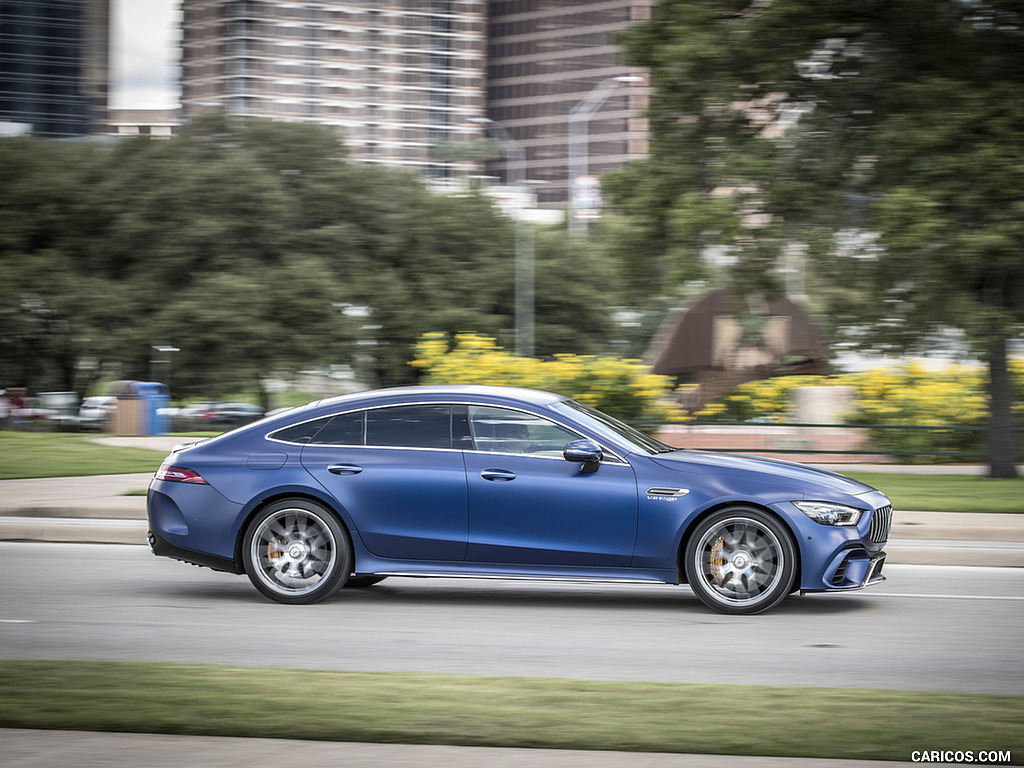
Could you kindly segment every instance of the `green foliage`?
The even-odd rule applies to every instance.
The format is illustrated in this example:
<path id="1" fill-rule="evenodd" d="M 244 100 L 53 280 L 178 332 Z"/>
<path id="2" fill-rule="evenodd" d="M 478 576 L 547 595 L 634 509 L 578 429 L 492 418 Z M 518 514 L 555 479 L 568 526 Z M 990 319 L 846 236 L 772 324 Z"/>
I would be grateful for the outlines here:
<path id="1" fill-rule="evenodd" d="M 97 380 L 152 378 L 152 346 L 173 345 L 170 387 L 175 398 L 216 398 L 241 390 L 260 391 L 262 378 L 347 364 L 367 386 L 411 383 L 417 375 L 407 364 L 424 326 L 452 333 L 465 329 L 510 338 L 513 325 L 513 226 L 484 195 L 450 196 L 431 194 L 412 173 L 350 163 L 337 135 L 319 127 L 211 115 L 190 122 L 174 139 L 62 144 L 21 137 L 0 142 L 0 331 L 0 385 L 87 392 Z M 538 232 L 536 254 L 538 351 L 603 352 L 609 322 L 609 273 L 597 255 L 582 267 L 564 232 Z"/>
<path id="2" fill-rule="evenodd" d="M 624 420 L 657 422 L 681 419 L 680 411 L 667 403 L 671 390 L 671 378 L 653 375 L 640 361 L 600 356 L 560 354 L 548 361 L 514 356 L 500 348 L 492 338 L 470 333 L 456 335 L 453 346 L 444 333 L 427 333 L 422 336 L 416 347 L 416 355 L 411 365 L 424 371 L 423 384 L 481 384 L 515 386 L 544 390 L 566 395 Z"/>
<path id="3" fill-rule="evenodd" d="M 830 315 L 833 333 L 859 345 L 896 353 L 928 349 L 952 327 L 959 329 L 978 357 L 990 363 L 993 475 L 1013 474 L 1009 387 L 1004 360 L 1007 341 L 1024 329 L 1024 144 L 1018 138 L 1024 119 L 1024 47 L 1021 43 L 1024 14 L 1017 0 L 965 3 L 958 0 L 860 0 L 792 0 L 785 2 L 660 0 L 651 21 L 632 26 L 622 37 L 629 63 L 649 69 L 656 88 L 650 105 L 651 157 L 608 181 L 609 197 L 638 238 L 634 255 L 625 239 L 617 246 L 621 258 L 655 281 L 630 285 L 634 296 L 655 295 L 660 275 L 699 270 L 710 246 L 736 260 L 725 280 L 739 288 L 769 288 L 791 243 L 807 248 L 807 284 L 813 301 Z"/>

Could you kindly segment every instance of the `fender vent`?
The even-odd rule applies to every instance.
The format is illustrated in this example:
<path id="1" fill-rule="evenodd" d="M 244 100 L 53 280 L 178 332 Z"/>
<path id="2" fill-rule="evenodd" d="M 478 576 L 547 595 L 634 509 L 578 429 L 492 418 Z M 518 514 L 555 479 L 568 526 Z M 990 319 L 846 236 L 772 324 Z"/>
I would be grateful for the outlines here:
<path id="1" fill-rule="evenodd" d="M 681 497 L 685 496 L 690 492 L 689 489 L 672 488 L 664 487 L 652 487 L 647 490 L 647 495 L 652 496 L 677 497 Z"/>

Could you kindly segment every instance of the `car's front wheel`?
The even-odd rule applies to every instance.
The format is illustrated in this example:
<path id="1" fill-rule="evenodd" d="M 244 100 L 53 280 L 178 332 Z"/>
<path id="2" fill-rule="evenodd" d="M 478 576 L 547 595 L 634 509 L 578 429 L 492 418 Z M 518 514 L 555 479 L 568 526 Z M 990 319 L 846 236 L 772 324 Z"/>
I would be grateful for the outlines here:
<path id="1" fill-rule="evenodd" d="M 243 541 L 242 553 L 245 570 L 251 582 L 261 593 L 278 602 L 290 604 L 309 604 L 325 599 L 339 590 L 352 570 L 352 551 L 347 534 L 334 515 L 324 507 L 308 499 L 286 499 L 271 504 L 255 516 L 248 526 Z"/>
<path id="2" fill-rule="evenodd" d="M 701 521 L 691 535 L 685 550 L 684 565 L 687 579 L 696 596 L 706 605 L 719 612 L 729 614 L 756 614 L 777 605 L 792 589 L 796 575 L 796 551 L 792 536 L 782 523 L 765 511 L 753 507 L 735 506 L 718 511 Z"/>

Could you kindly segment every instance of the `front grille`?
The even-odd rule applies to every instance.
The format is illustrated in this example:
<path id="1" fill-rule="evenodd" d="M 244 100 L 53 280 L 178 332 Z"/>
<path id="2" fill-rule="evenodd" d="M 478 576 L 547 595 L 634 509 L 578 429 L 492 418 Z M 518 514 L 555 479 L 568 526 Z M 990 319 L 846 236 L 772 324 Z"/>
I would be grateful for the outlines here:
<path id="1" fill-rule="evenodd" d="M 892 505 L 875 510 L 870 521 L 869 536 L 871 542 L 875 544 L 883 544 L 887 541 L 890 531 L 892 519 Z"/>

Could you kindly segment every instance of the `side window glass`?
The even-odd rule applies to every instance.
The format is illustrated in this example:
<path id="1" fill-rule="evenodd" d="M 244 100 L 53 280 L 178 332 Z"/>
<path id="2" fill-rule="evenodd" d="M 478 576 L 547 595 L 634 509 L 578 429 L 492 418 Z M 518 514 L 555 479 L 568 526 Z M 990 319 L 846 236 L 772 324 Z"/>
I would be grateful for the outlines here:
<path id="1" fill-rule="evenodd" d="M 470 425 L 476 449 L 482 451 L 539 455 L 561 457 L 565 444 L 578 439 L 579 435 L 543 418 L 519 411 L 489 406 L 469 406 Z"/>
<path id="2" fill-rule="evenodd" d="M 330 417 L 307 422 L 282 429 L 269 435 L 273 439 L 291 443 L 306 443 L 311 442 L 313 437 L 330 421 Z"/>
<path id="3" fill-rule="evenodd" d="M 366 411 L 366 445 L 421 448 L 451 448 L 451 405 L 416 405 L 374 409 Z"/>
<path id="4" fill-rule="evenodd" d="M 341 414 L 334 417 L 309 441 L 316 444 L 341 445 L 363 445 L 364 422 L 365 412 L 360 412 Z"/>

